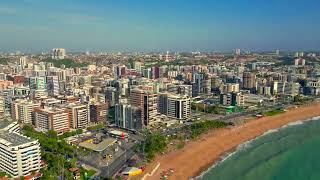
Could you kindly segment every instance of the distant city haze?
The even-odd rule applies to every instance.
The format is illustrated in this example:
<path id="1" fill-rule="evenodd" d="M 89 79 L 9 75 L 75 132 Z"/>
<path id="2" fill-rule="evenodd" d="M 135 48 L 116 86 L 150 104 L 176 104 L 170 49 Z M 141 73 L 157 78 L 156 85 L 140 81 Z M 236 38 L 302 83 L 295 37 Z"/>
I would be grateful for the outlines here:
<path id="1" fill-rule="evenodd" d="M 260 0 L 256 1 L 252 0 L 121 0 L 8 0 L 0 0 L 0 52 L 19 50 L 25 52 L 33 52 L 50 51 L 56 47 L 62 47 L 72 51 L 191 51 L 195 50 L 204 51 L 229 51 L 239 48 L 244 50 L 259 51 L 263 50 L 272 51 L 278 49 L 282 51 L 293 50 L 291 51 L 320 50 L 320 1 L 316 0 Z"/>

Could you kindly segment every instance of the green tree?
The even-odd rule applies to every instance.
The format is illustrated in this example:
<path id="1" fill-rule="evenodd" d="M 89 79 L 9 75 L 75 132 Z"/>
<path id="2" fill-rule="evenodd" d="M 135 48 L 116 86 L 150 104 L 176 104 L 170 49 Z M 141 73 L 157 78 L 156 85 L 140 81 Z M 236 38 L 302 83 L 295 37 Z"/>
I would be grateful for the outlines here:
<path id="1" fill-rule="evenodd" d="M 203 59 L 200 59 L 199 63 L 202 65 L 206 65 L 210 62 L 209 61 L 208 59 L 201 58 Z"/>
<path id="2" fill-rule="evenodd" d="M 5 58 L 0 58 L 0 64 L 4 65 L 8 65 L 8 62 L 9 60 Z"/>

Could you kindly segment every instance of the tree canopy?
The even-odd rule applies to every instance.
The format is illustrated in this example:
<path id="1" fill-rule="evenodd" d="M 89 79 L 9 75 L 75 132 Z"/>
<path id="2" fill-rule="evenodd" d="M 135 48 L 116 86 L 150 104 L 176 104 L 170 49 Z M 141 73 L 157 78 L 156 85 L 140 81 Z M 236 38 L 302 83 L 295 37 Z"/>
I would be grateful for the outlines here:
<path id="1" fill-rule="evenodd" d="M 74 60 L 70 59 L 63 59 L 59 60 L 51 59 L 46 59 L 42 61 L 44 62 L 51 63 L 56 67 L 60 67 L 61 65 L 65 65 L 66 68 L 81 67 L 87 66 L 89 64 L 85 63 L 76 63 Z"/>

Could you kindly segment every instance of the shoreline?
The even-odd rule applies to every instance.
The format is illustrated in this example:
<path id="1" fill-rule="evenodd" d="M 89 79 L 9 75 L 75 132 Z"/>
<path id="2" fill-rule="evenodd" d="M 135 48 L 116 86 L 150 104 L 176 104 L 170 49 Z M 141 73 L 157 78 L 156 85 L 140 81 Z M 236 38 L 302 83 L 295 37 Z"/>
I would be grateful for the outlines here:
<path id="1" fill-rule="evenodd" d="M 200 178 L 209 171 L 213 169 L 221 163 L 222 163 L 237 152 L 241 151 L 241 147 L 251 143 L 251 142 L 256 140 L 264 136 L 272 133 L 276 133 L 279 130 L 293 126 L 297 126 L 302 125 L 310 121 L 318 121 L 320 120 L 320 116 L 315 116 L 305 120 L 301 120 L 289 123 L 278 128 L 269 130 L 261 135 L 253 139 L 251 139 L 241 144 L 240 144 L 231 151 L 229 152 L 225 152 L 224 154 L 226 155 L 223 155 L 215 161 L 214 162 L 214 163 L 205 170 L 201 171 L 199 171 L 195 177 L 189 179 L 195 180 L 197 180 Z M 316 118 L 318 119 L 313 119 Z"/>
<path id="2" fill-rule="evenodd" d="M 301 121 L 305 121 L 313 117 L 320 116 L 320 102 L 316 102 L 310 105 L 305 105 L 298 108 L 289 110 L 285 113 L 274 116 L 264 117 L 259 119 L 251 120 L 240 126 L 229 128 L 214 130 L 202 136 L 198 139 L 187 143 L 185 147 L 180 150 L 176 150 L 163 155 L 159 155 L 153 162 L 149 164 L 149 167 L 156 163 L 160 163 L 160 166 L 153 176 L 146 178 L 147 180 L 160 179 L 160 172 L 172 168 L 176 171 L 168 179 L 196 179 L 212 167 L 214 168 L 216 165 L 225 159 L 231 154 L 236 152 L 239 146 L 247 142 L 255 139 L 263 135 L 269 131 L 281 128 L 291 123 Z"/>

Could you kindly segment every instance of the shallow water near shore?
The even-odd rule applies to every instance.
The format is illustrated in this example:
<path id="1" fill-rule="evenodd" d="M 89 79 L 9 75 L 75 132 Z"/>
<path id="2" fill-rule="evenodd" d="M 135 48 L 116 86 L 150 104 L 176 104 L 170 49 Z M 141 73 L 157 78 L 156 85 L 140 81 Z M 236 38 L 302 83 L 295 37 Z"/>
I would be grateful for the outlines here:
<path id="1" fill-rule="evenodd" d="M 276 130 L 272 130 L 257 138 L 238 147 L 237 151 L 224 160 L 214 166 L 197 178 L 203 180 L 257 180 L 298 180 L 311 179 L 320 180 L 320 174 L 320 117 L 310 119 L 311 121 L 298 122 L 292 123 Z"/>

